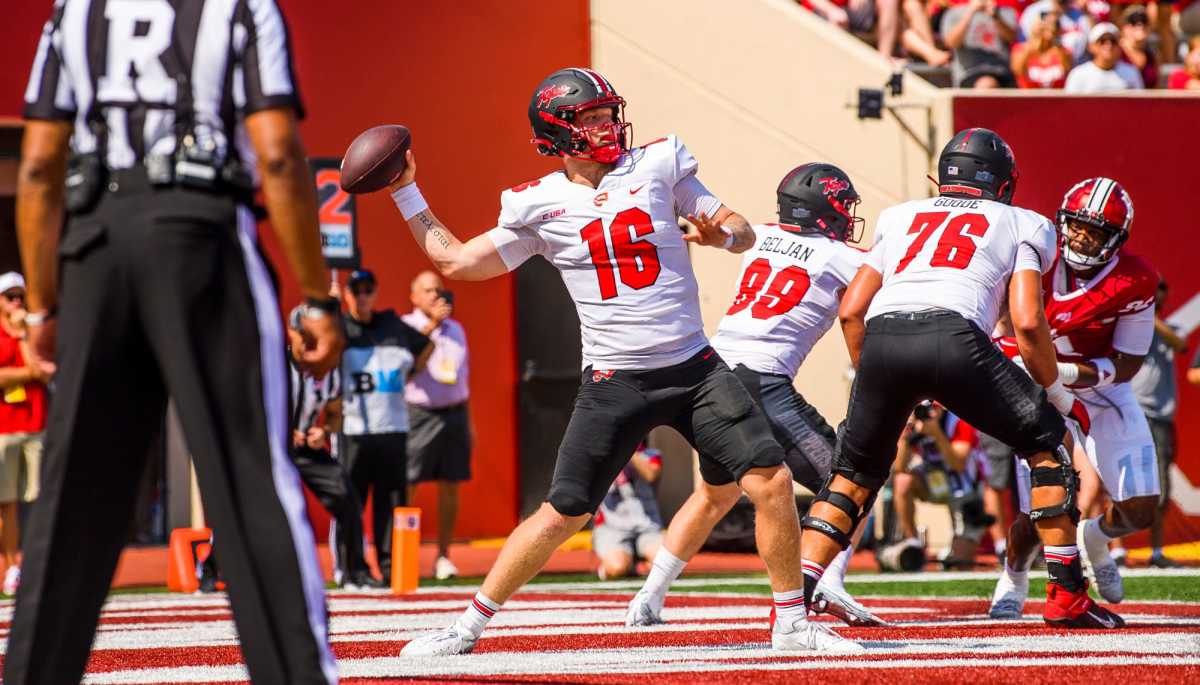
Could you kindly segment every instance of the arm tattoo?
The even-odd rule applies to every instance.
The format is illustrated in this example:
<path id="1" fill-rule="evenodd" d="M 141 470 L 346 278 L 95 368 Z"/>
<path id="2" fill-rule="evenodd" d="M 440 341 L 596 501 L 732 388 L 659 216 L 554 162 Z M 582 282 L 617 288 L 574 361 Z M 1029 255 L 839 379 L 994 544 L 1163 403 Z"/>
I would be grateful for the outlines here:
<path id="1" fill-rule="evenodd" d="M 421 212 L 415 216 L 429 234 L 433 236 L 444 249 L 449 249 L 451 243 L 449 239 L 429 217 L 427 212 Z"/>

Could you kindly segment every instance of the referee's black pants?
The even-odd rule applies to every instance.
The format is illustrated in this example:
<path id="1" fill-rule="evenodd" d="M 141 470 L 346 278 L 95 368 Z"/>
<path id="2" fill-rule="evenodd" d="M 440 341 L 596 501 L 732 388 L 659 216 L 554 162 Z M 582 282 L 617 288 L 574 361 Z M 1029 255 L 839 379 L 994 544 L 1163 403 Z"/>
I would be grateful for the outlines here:
<path id="1" fill-rule="evenodd" d="M 305 447 L 292 447 L 292 458 L 302 479 L 335 521 L 335 540 L 332 546 L 338 568 L 352 578 L 356 574 L 369 571 L 364 555 L 363 542 L 362 507 L 354 486 L 345 468 L 326 451 Z"/>
<path id="2" fill-rule="evenodd" d="M 255 683 L 305 683 L 333 681 L 337 669 L 329 648 L 323 583 L 296 469 L 288 458 L 287 370 L 281 318 L 271 276 L 259 251 L 252 214 L 229 199 L 182 189 L 153 190 L 131 174 L 117 177 L 118 189 L 106 191 L 94 211 L 71 219 L 61 242 L 56 389 L 50 412 L 42 470 L 42 491 L 25 524 L 22 576 L 5 657 L 4 682 L 14 684 L 79 682 L 120 552 L 127 538 L 137 487 L 152 436 L 160 424 L 168 394 L 175 401 L 198 477 L 205 510 L 221 546 L 221 562 L 249 676 Z"/>

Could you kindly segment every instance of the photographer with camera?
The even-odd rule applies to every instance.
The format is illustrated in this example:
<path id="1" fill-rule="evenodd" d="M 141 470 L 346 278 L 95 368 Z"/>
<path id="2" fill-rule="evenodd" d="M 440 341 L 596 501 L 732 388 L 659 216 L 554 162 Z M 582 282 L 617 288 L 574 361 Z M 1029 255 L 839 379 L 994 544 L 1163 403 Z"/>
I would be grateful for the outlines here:
<path id="1" fill-rule="evenodd" d="M 410 297 L 414 310 L 401 319 L 433 341 L 433 351 L 424 369 L 411 375 L 404 397 L 408 403 L 411 426 L 408 441 L 408 472 L 409 502 L 413 500 L 418 483 L 438 482 L 438 555 L 435 564 L 435 577 L 443 580 L 456 576 L 459 572 L 449 558 L 449 548 L 458 512 L 458 485 L 471 477 L 470 462 L 473 434 L 468 411 L 468 351 L 465 331 L 461 323 L 451 318 L 454 304 L 453 293 L 444 289 L 441 278 L 434 271 L 423 271 L 412 281 Z"/>
<path id="2" fill-rule="evenodd" d="M 937 404 L 926 402 L 917 406 L 901 435 L 893 471 L 893 499 L 904 545 L 911 547 L 918 545 L 915 518 L 915 500 L 948 505 L 952 516 L 954 537 L 944 563 L 947 568 L 973 565 L 975 550 L 984 532 L 994 519 L 984 512 L 982 490 L 986 477 L 986 462 L 980 452 L 978 433 L 974 428 Z"/>

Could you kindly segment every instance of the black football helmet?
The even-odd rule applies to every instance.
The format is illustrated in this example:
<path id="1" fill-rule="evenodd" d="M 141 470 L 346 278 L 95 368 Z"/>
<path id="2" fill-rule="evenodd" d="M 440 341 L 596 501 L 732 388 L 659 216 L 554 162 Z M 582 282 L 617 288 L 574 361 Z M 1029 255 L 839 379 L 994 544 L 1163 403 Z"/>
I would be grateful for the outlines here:
<path id="1" fill-rule="evenodd" d="M 808 163 L 795 168 L 784 177 L 777 188 L 778 213 L 780 224 L 799 228 L 801 232 L 817 232 L 835 240 L 857 242 L 861 238 L 864 219 L 856 216 L 855 211 L 861 199 L 847 174 L 835 165 L 824 163 Z"/>
<path id="2" fill-rule="evenodd" d="M 945 195 L 987 199 L 1011 204 L 1019 174 L 1011 147 L 996 133 L 985 128 L 970 128 L 958 132 L 941 152 L 938 163 L 938 181 L 940 194 Z"/>
<path id="3" fill-rule="evenodd" d="M 565 68 L 552 73 L 536 88 L 530 103 L 528 113 L 534 136 L 532 141 L 540 154 L 558 157 L 567 156 L 609 164 L 614 163 L 629 147 L 632 125 L 624 121 L 625 100 L 618 95 L 609 81 L 597 72 L 587 68 Z M 574 124 L 579 112 L 600 107 L 612 107 L 613 122 L 596 127 L 580 128 Z M 598 137 L 599 143 L 591 142 Z"/>

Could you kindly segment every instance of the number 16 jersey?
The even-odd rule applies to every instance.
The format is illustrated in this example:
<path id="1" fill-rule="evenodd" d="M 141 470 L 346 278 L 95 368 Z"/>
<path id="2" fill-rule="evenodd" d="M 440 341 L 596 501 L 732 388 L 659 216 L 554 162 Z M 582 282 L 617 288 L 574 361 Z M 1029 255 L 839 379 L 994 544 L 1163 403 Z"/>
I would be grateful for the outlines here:
<path id="1" fill-rule="evenodd" d="M 557 267 L 575 304 L 581 324 L 582 364 L 600 370 L 642 370 L 666 367 L 685 361 L 708 345 L 702 326 L 696 281 L 677 216 L 702 212 L 711 216 L 722 204 L 695 179 L 697 162 L 677 138 L 671 136 L 626 152 L 596 188 L 572 182 L 560 171 L 502 192 L 498 226 L 487 233 L 510 272 L 536 253 Z"/>
<path id="2" fill-rule="evenodd" d="M 882 275 L 883 285 L 868 308 L 867 319 L 889 312 L 909 312 L 938 308 L 956 312 L 990 335 L 998 318 L 1010 276 L 1017 271 L 1031 269 L 1043 274 L 1051 268 L 1055 259 L 1057 236 L 1051 221 L 1033 211 L 990 200 L 952 197 L 938 197 L 908 202 L 885 209 L 877 220 L 876 242 L 864 263 Z"/>

